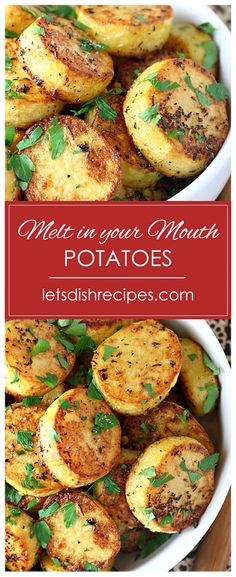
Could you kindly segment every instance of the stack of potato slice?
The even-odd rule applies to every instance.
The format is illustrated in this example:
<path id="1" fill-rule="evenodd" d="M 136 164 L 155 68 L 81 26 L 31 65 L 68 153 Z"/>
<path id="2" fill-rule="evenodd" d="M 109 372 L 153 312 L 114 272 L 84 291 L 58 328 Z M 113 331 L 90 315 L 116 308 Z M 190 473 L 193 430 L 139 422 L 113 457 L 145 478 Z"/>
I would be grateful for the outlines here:
<path id="1" fill-rule="evenodd" d="M 217 154 L 227 136 L 228 126 L 226 107 L 227 89 L 216 80 L 218 65 L 218 51 L 212 35 L 214 28 L 206 23 L 198 28 L 190 23 L 173 23 L 173 9 L 167 5 L 147 6 L 39 6 L 7 6 L 6 14 L 6 200 L 26 199 L 30 201 L 101 201 L 125 199 L 157 200 L 167 198 L 182 189 L 204 169 Z M 15 139 L 16 131 L 22 131 L 20 141 Z"/>
<path id="2" fill-rule="evenodd" d="M 109 570 L 120 549 L 127 552 L 138 550 L 141 556 L 146 556 L 172 534 L 197 524 L 210 501 L 214 490 L 214 470 L 219 458 L 205 429 L 195 417 L 204 416 L 216 409 L 219 399 L 218 369 L 198 344 L 188 338 L 181 338 L 160 322 L 152 319 L 135 322 L 131 320 L 104 321 L 96 319 L 92 321 L 62 320 L 45 321 L 29 320 L 7 321 L 6 326 L 6 387 L 7 397 L 6 426 L 6 501 L 7 569 L 14 571 L 30 570 L 39 561 L 44 571 Z M 183 407 L 172 400 L 181 398 L 183 394 Z"/>

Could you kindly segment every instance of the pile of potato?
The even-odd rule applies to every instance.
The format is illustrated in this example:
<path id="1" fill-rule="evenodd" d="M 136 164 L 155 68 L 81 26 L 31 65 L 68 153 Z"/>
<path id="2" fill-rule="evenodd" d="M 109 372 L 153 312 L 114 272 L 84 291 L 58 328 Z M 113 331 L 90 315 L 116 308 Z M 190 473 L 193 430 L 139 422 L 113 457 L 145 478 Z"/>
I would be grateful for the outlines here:
<path id="1" fill-rule="evenodd" d="M 212 36 L 214 29 L 208 22 L 198 27 L 190 23 L 174 23 L 172 7 L 164 4 L 147 6 L 10 6 L 6 7 L 6 177 L 6 200 L 25 199 L 31 201 L 101 201 L 126 199 L 157 200 L 174 195 L 206 168 L 220 150 L 228 131 L 228 121 L 226 108 L 227 88 L 217 81 L 218 65 L 218 50 Z"/>
<path id="2" fill-rule="evenodd" d="M 110 570 L 119 551 L 137 551 L 144 558 L 173 534 L 198 523 L 212 497 L 214 489 L 214 471 L 219 458 L 207 433 L 196 417 L 207 415 L 217 409 L 220 393 L 218 379 L 219 370 L 200 346 L 190 338 L 180 338 L 171 330 L 157 320 L 140 321 L 16 320 L 6 322 L 6 387 L 7 399 L 6 422 L 6 567 L 12 571 L 28 571 L 39 561 L 41 568 L 47 571 Z"/>

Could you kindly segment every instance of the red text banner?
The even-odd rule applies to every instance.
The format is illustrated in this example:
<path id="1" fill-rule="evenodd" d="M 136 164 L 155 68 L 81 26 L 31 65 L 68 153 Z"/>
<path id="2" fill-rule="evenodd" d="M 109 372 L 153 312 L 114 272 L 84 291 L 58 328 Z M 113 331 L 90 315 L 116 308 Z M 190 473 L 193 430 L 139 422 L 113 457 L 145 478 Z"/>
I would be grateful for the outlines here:
<path id="1" fill-rule="evenodd" d="M 6 203 L 6 318 L 146 318 L 150 317 L 167 318 L 230 318 L 230 203 L 220 202 L 127 203 L 123 202 L 93 203 L 17 203 Z"/>

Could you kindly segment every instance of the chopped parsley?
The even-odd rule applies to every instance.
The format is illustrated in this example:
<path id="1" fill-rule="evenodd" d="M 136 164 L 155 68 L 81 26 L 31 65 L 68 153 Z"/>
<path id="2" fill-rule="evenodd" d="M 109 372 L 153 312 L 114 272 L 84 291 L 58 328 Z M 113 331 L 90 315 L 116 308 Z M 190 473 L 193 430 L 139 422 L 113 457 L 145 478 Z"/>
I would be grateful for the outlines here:
<path id="1" fill-rule="evenodd" d="M 207 396 L 204 402 L 203 409 L 204 414 L 210 413 L 209 412 L 213 409 L 214 409 L 216 402 L 219 396 L 219 390 L 217 384 L 213 383 L 207 383 L 203 389 L 204 390 L 205 388 L 207 392 Z"/>
<path id="2" fill-rule="evenodd" d="M 84 569 L 87 571 L 100 571 L 100 569 L 96 566 L 95 565 L 90 563 L 86 560 L 84 562 Z"/>
<path id="3" fill-rule="evenodd" d="M 194 353 L 190 353 L 192 354 L 187 355 L 190 360 L 193 361 L 197 358 L 197 355 Z"/>
<path id="4" fill-rule="evenodd" d="M 5 146 L 11 146 L 13 142 L 15 134 L 15 126 L 11 125 L 7 126 L 6 125 L 5 132 Z"/>
<path id="5" fill-rule="evenodd" d="M 146 518 L 146 521 L 144 527 L 147 528 L 148 528 L 151 521 L 155 519 L 155 515 L 154 515 L 151 507 L 149 508 L 139 507 L 140 511 L 145 514 Z"/>
<path id="6" fill-rule="evenodd" d="M 218 58 L 218 50 L 216 44 L 213 40 L 210 40 L 206 41 L 201 43 L 201 44 L 204 49 L 205 53 L 203 62 L 203 66 L 208 69 L 212 68 L 217 62 Z"/>
<path id="7" fill-rule="evenodd" d="M 173 475 L 167 473 L 163 473 L 160 477 L 156 478 L 149 478 L 150 483 L 151 483 L 154 488 L 158 488 L 170 481 L 174 479 Z"/>
<path id="8" fill-rule="evenodd" d="M 103 430 L 107 430 L 113 428 L 114 426 L 119 425 L 119 422 L 115 415 L 104 413 L 96 413 L 95 417 L 94 422 L 95 427 L 92 429 L 93 435 L 97 435 L 101 434 Z"/>
<path id="9" fill-rule="evenodd" d="M 182 459 L 180 463 L 180 467 L 183 471 L 187 473 L 191 484 L 195 484 L 196 481 L 202 477 L 202 474 L 200 473 L 189 470 L 184 459 Z"/>
<path id="10" fill-rule="evenodd" d="M 135 16 L 135 20 L 137 20 L 140 22 L 134 22 L 135 27 L 136 26 L 140 24 L 138 23 L 147 23 L 149 22 L 148 19 L 147 19 L 141 14 L 139 14 Z"/>
<path id="11" fill-rule="evenodd" d="M 26 509 L 29 510 L 33 509 L 37 504 L 37 499 L 34 497 L 27 505 Z"/>
<path id="12" fill-rule="evenodd" d="M 66 146 L 66 141 L 65 141 L 63 129 L 59 121 L 55 116 L 49 123 L 49 125 L 48 132 L 49 130 L 50 151 L 52 160 L 53 160 L 61 156 Z"/>
<path id="13" fill-rule="evenodd" d="M 38 375 L 35 375 L 37 379 L 46 384 L 52 388 L 54 388 L 58 383 L 58 379 L 56 375 L 51 373 L 47 372 L 45 377 L 42 377 Z"/>
<path id="14" fill-rule="evenodd" d="M 185 82 L 189 89 L 190 88 L 194 92 L 196 97 L 198 101 L 201 106 L 211 105 L 212 101 L 197 87 L 194 87 L 190 76 L 188 75 L 186 75 L 184 79 Z"/>
<path id="15" fill-rule="evenodd" d="M 69 501 L 63 505 L 60 509 L 59 511 L 64 513 L 64 523 L 66 528 L 69 528 L 75 524 L 77 520 L 77 514 L 75 504 L 71 501 Z"/>
<path id="16" fill-rule="evenodd" d="M 103 359 L 104 361 L 108 360 L 117 348 L 116 346 L 113 346 L 105 344 L 104 346 L 104 350 Z"/>
<path id="17" fill-rule="evenodd" d="M 34 129 L 33 129 L 29 136 L 27 138 L 23 138 L 16 146 L 17 149 L 21 151 L 34 145 L 42 135 L 43 133 L 43 129 L 39 126 L 38 126 Z"/>
<path id="18" fill-rule="evenodd" d="M 50 516 L 59 509 L 59 505 L 58 504 L 55 500 L 50 506 L 44 509 L 40 509 L 38 512 L 39 518 L 41 519 L 46 518 Z"/>
<path id="19" fill-rule="evenodd" d="M 55 355 L 55 357 L 58 361 L 61 366 L 65 369 L 69 369 L 69 364 L 66 358 L 59 353 Z"/>
<path id="20" fill-rule="evenodd" d="M 16 370 L 14 372 L 13 378 L 12 376 L 10 383 L 11 381 L 11 385 L 12 384 L 19 382 L 20 378 L 19 380 L 19 376 Z"/>
<path id="21" fill-rule="evenodd" d="M 68 339 L 64 332 L 60 331 L 54 336 L 54 337 L 56 341 L 61 343 L 67 351 L 69 353 L 74 352 L 74 345 L 71 340 Z"/>
<path id="22" fill-rule="evenodd" d="M 119 485 L 115 482 L 111 474 L 109 473 L 103 477 L 96 482 L 103 482 L 105 487 L 105 492 L 108 494 L 120 494 L 120 489 Z"/>
<path id="23" fill-rule="evenodd" d="M 162 526 L 172 523 L 174 515 L 174 512 L 171 512 L 166 515 L 164 516 L 163 517 L 159 523 L 157 524 L 160 526 Z"/>
<path id="24" fill-rule="evenodd" d="M 74 350 L 77 356 L 78 355 L 86 352 L 88 353 L 92 352 L 96 349 L 96 345 L 94 341 L 91 337 L 84 335 L 80 337 L 79 336 L 78 340 L 74 346 Z"/>
<path id="25" fill-rule="evenodd" d="M 59 399 L 59 403 L 61 408 L 63 409 L 61 410 L 66 410 L 72 408 L 72 403 L 66 399 Z"/>
<path id="26" fill-rule="evenodd" d="M 18 179 L 19 186 L 22 190 L 26 190 L 29 183 L 35 170 L 35 166 L 31 159 L 25 154 L 21 153 L 22 154 L 13 154 L 8 164 L 8 169 L 14 168 L 13 169 Z"/>
<path id="27" fill-rule="evenodd" d="M 96 42 L 88 38 L 84 38 L 80 40 L 80 46 L 82 50 L 83 51 L 91 53 L 93 49 L 94 50 L 99 51 L 107 50 L 109 47 L 105 44 Z"/>
<path id="28" fill-rule="evenodd" d="M 5 485 L 5 495 L 6 501 L 8 501 L 13 504 L 18 504 L 20 501 L 22 497 L 22 495 L 14 488 L 7 483 Z"/>
<path id="29" fill-rule="evenodd" d="M 104 397 L 103 396 L 97 387 L 97 386 L 94 380 L 92 379 L 89 385 L 87 392 L 88 397 L 94 400 L 100 400 Z"/>
<path id="30" fill-rule="evenodd" d="M 36 521 L 33 527 L 33 535 L 35 535 L 43 548 L 46 548 L 51 537 L 52 533 L 51 529 L 45 521 L 38 521 L 40 520 Z"/>
<path id="31" fill-rule="evenodd" d="M 44 488 L 44 485 L 37 481 L 33 475 L 34 468 L 32 464 L 28 463 L 25 466 L 26 473 L 24 478 L 21 483 L 24 488 L 32 489 L 37 488 Z"/>
<path id="32" fill-rule="evenodd" d="M 48 437 L 52 440 L 58 442 L 62 441 L 61 440 L 60 436 L 55 429 L 52 428 L 49 432 L 49 433 Z"/>
<path id="33" fill-rule="evenodd" d="M 79 111 L 73 111 L 75 116 L 80 116 L 97 106 L 99 110 L 99 116 L 103 119 L 108 119 L 115 123 L 116 117 L 117 119 L 117 114 L 116 110 L 109 105 L 106 100 L 110 95 L 116 95 L 123 94 L 127 91 L 121 88 L 116 89 L 112 90 L 86 102 Z"/>
<path id="34" fill-rule="evenodd" d="M 39 406 L 43 398 L 42 396 L 34 396 L 30 397 L 25 397 L 22 402 L 22 404 L 24 407 Z"/>
<path id="35" fill-rule="evenodd" d="M 168 540 L 171 536 L 171 535 L 164 533 L 159 533 L 150 538 L 148 534 L 148 536 L 143 532 L 140 537 L 138 541 L 138 545 L 139 551 L 138 558 L 143 559 L 147 557 L 153 552 L 157 549 Z"/>
<path id="36" fill-rule="evenodd" d="M 16 439 L 17 443 L 23 446 L 24 450 L 32 450 L 33 446 L 33 438 L 35 434 L 35 432 L 31 431 L 27 429 L 28 430 L 18 430 L 16 435 Z"/>
<path id="37" fill-rule="evenodd" d="M 220 373 L 220 368 L 216 367 L 216 366 L 212 360 L 209 357 L 205 351 L 203 351 L 203 361 L 204 365 L 210 369 L 215 376 L 219 375 Z"/>
<path id="38" fill-rule="evenodd" d="M 32 350 L 32 356 L 35 356 L 41 353 L 45 352 L 51 348 L 50 342 L 45 339 L 39 338 L 37 342 L 34 346 Z"/>
<path id="39" fill-rule="evenodd" d="M 86 333 L 86 328 L 87 328 L 85 323 L 81 322 L 78 320 L 74 319 L 70 325 L 66 328 L 65 333 L 69 335 L 78 336 L 84 336 Z"/>
<path id="40" fill-rule="evenodd" d="M 202 471 L 207 472 L 216 467 L 219 461 L 220 454 L 219 453 L 215 453 L 211 455 L 206 457 L 199 461 L 198 466 Z"/>
<path id="41" fill-rule="evenodd" d="M 12 62 L 13 58 L 6 54 L 5 57 L 5 70 L 11 70 L 12 68 Z"/>
<path id="42" fill-rule="evenodd" d="M 198 26 L 197 27 L 203 31 L 210 35 L 212 35 L 216 29 L 215 28 L 211 23 L 207 22 L 206 22 L 204 23 L 203 23 Z"/>
<path id="43" fill-rule="evenodd" d="M 157 125 L 159 121 L 162 117 L 162 115 L 158 113 L 159 105 L 159 103 L 157 103 L 149 107 L 139 114 L 139 118 L 146 122 L 152 122 L 152 124 Z"/>
<path id="44" fill-rule="evenodd" d="M 17 98 L 20 99 L 24 99 L 24 96 L 18 92 L 17 92 L 12 89 L 12 85 L 14 85 L 13 81 L 9 80 L 10 79 L 5 79 L 5 94 L 6 98 L 11 99 Z"/>
<path id="45" fill-rule="evenodd" d="M 184 409 L 183 413 L 180 416 L 177 412 L 176 415 L 176 417 L 180 420 L 185 427 L 188 428 L 188 423 L 187 418 L 189 414 L 189 410 L 188 409 Z"/>
<path id="46" fill-rule="evenodd" d="M 18 39 L 19 37 L 20 36 L 16 33 L 8 29 L 5 29 L 5 37 L 8 38 L 13 38 Z"/>
<path id="47" fill-rule="evenodd" d="M 144 386 L 149 396 L 149 397 L 154 398 L 156 397 L 156 393 L 154 391 L 151 383 L 145 383 Z"/>
<path id="48" fill-rule="evenodd" d="M 36 25 L 35 25 L 31 27 L 31 34 L 34 35 L 45 35 L 45 29 L 43 27 Z"/>
<path id="49" fill-rule="evenodd" d="M 155 467 L 153 466 L 151 466 L 143 470 L 138 474 L 142 476 L 147 476 L 149 478 L 155 477 L 156 475 Z"/>
<path id="50" fill-rule="evenodd" d="M 168 139 L 169 138 L 177 137 L 181 144 L 182 143 L 183 143 L 184 136 L 185 132 L 183 128 L 179 127 L 181 128 L 171 130 L 167 135 Z"/>

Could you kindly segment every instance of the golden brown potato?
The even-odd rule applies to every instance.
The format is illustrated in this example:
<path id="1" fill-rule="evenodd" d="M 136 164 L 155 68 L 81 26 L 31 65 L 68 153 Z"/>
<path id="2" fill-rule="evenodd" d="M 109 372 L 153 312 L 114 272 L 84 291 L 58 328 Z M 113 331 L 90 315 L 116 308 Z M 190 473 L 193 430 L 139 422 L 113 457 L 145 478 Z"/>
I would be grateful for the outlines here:
<path id="1" fill-rule="evenodd" d="M 13 125 L 18 128 L 23 129 L 27 128 L 37 121 L 62 111 L 63 107 L 63 103 L 46 94 L 38 84 L 32 80 L 23 68 L 18 59 L 18 41 L 10 38 L 6 39 L 5 50 L 6 56 L 10 57 L 10 68 L 6 70 L 5 113 L 5 121 L 7 125 Z"/>
<path id="2" fill-rule="evenodd" d="M 19 508 L 12 505 L 6 505 L 6 546 L 5 550 L 6 560 L 6 566 L 9 571 L 30 571 L 37 561 L 41 548 L 36 537 L 32 535 L 32 518 L 27 514 L 23 512 Z"/>
<path id="3" fill-rule="evenodd" d="M 189 338 L 180 339 L 183 360 L 180 377 L 181 390 L 191 410 L 195 415 L 202 416 L 212 412 L 216 409 L 219 399 L 220 391 L 217 375 L 220 371 L 212 364 L 212 370 L 209 366 L 209 359 L 205 352 L 199 344 Z"/>
<path id="4" fill-rule="evenodd" d="M 64 569 L 57 558 L 50 558 L 45 552 L 40 558 L 39 560 L 41 568 L 44 571 L 57 571 L 62 572 L 67 571 L 67 568 Z M 106 568 L 101 570 L 103 572 L 112 570 L 113 562 L 113 560 Z"/>
<path id="5" fill-rule="evenodd" d="M 140 456 L 131 469 L 126 485 L 126 498 L 132 512 L 143 525 L 153 532 L 178 533 L 184 529 L 197 523 L 211 500 L 214 488 L 214 473 L 213 468 L 207 471 L 201 469 L 201 461 L 209 456 L 207 450 L 197 441 L 184 436 L 182 437 L 170 437 L 156 442 L 149 446 Z"/>
<path id="6" fill-rule="evenodd" d="M 19 54 L 22 64 L 26 69 L 30 76 L 42 85 L 43 89 L 54 97 L 69 103 L 81 103 L 93 98 L 102 93 L 113 77 L 113 63 L 111 58 L 104 50 L 102 45 L 92 39 L 87 32 L 83 31 L 67 20 L 54 17 L 53 22 L 47 20 L 42 16 L 24 31 L 19 40 L 20 50 Z M 36 25 L 39 32 L 35 32 Z"/>
<path id="7" fill-rule="evenodd" d="M 136 149 L 132 139 L 128 132 L 123 115 L 123 106 L 124 98 L 123 94 L 114 94 L 112 90 L 110 95 L 106 98 L 106 103 L 112 110 L 109 118 L 104 119 L 98 106 L 92 108 L 87 114 L 85 118 L 90 125 L 103 135 L 108 144 L 114 147 L 119 154 L 122 174 L 122 186 L 136 189 L 140 189 L 147 188 L 153 185 L 159 180 L 160 176 L 143 156 L 141 152 Z"/>
<path id="8" fill-rule="evenodd" d="M 140 525 L 137 520 L 132 514 L 129 508 L 126 500 L 125 491 L 126 481 L 131 467 L 138 457 L 139 452 L 128 449 L 123 449 L 115 466 L 110 471 L 108 476 L 105 480 L 97 481 L 94 486 L 94 492 L 97 499 L 106 509 L 117 525 L 121 534 L 124 526 L 128 529 L 132 529 Z"/>
<path id="9" fill-rule="evenodd" d="M 17 6 L 10 5 L 6 5 L 5 8 L 5 28 L 10 31 L 18 35 L 20 35 L 38 16 L 38 9 L 35 7 L 15 5 Z"/>
<path id="10" fill-rule="evenodd" d="M 57 327 L 42 320 L 15 320 L 6 322 L 6 338 L 5 342 L 6 364 L 6 391 L 10 394 L 18 398 L 33 396 L 42 395 L 50 391 L 55 387 L 63 382 L 74 366 L 76 357 L 71 343 L 71 351 L 67 350 L 61 340 L 61 334 Z"/>
<path id="11" fill-rule="evenodd" d="M 159 405 L 143 416 L 130 417 L 126 417 L 122 427 L 123 439 L 124 446 L 132 447 L 137 450 L 143 450 L 149 445 L 160 439 L 172 436 L 187 436 L 197 440 L 207 449 L 209 453 L 213 453 L 214 449 L 213 445 L 208 435 L 202 426 L 191 414 L 188 410 L 173 402 L 169 402 L 165 400 Z"/>
<path id="12" fill-rule="evenodd" d="M 120 452 L 121 430 L 119 422 L 113 414 L 105 401 L 90 398 L 86 389 L 81 386 L 67 391 L 50 405 L 42 417 L 39 427 L 39 437 L 43 460 L 53 475 L 64 487 L 79 487 L 93 482 L 110 471 Z"/>
<path id="13" fill-rule="evenodd" d="M 180 59 L 170 59 L 155 63 L 144 71 L 134 83 L 128 92 L 124 102 L 124 113 L 126 124 L 135 144 L 156 170 L 167 176 L 179 178 L 184 178 L 196 175 L 209 164 L 219 151 L 227 135 L 228 129 L 228 122 L 225 102 L 213 98 L 206 90 L 215 84 L 215 78 L 205 69 L 190 60 Z"/>
<path id="14" fill-rule="evenodd" d="M 43 394 L 42 402 L 45 406 L 49 406 L 51 404 L 64 393 L 65 389 L 65 387 L 64 383 L 61 383 L 61 384 L 49 391 L 44 395 Z"/>
<path id="15" fill-rule="evenodd" d="M 125 552 L 126 553 L 130 553 L 138 550 L 138 545 L 143 534 L 150 533 L 144 529 L 143 526 L 142 526 L 131 529 L 125 529 L 121 534 L 121 551 Z"/>
<path id="16" fill-rule="evenodd" d="M 218 51 L 215 42 L 209 34 L 190 23 L 177 22 L 173 24 L 167 43 L 164 47 L 168 50 L 172 50 L 185 55 L 185 58 L 189 58 L 208 69 L 215 77 L 217 73 Z"/>
<path id="17" fill-rule="evenodd" d="M 7 408 L 6 414 L 6 481 L 18 491 L 22 494 L 31 495 L 36 497 L 47 496 L 52 494 L 61 489 L 60 484 L 55 481 L 42 461 L 39 449 L 37 445 L 37 436 L 39 421 L 43 415 L 45 410 L 42 406 L 26 407 L 16 403 Z"/>
<path id="18" fill-rule="evenodd" d="M 113 196 L 120 186 L 121 176 L 119 157 L 117 153 L 98 132 L 82 120 L 69 116 L 57 116 L 49 120 L 42 121 L 39 125 L 47 139 L 39 139 L 33 146 L 27 149 L 27 155 L 35 167 L 25 193 L 28 200 L 35 201 L 107 201 Z M 57 129 L 61 147 L 59 152 L 53 138 Z M 26 132 L 26 137 L 30 136 L 35 127 L 34 126 Z"/>
<path id="19" fill-rule="evenodd" d="M 108 568 L 116 555 L 119 551 L 120 547 L 119 532 L 114 522 L 103 507 L 88 495 L 77 491 L 65 491 L 46 500 L 44 507 L 45 510 L 55 502 L 59 504 L 59 508 L 54 514 L 47 518 L 47 522 L 52 534 L 47 547 L 47 552 L 50 557 L 56 558 L 67 571 L 92 570 L 92 566 L 97 570 Z M 68 509 L 69 506 L 72 510 L 75 518 L 71 525 L 66 526 L 66 516 L 64 516 L 63 508 Z"/>
<path id="20" fill-rule="evenodd" d="M 92 360 L 93 378 L 104 397 L 114 410 L 120 413 L 134 415 L 141 414 L 159 404 L 176 382 L 181 366 L 181 351 L 178 338 L 173 331 L 165 327 L 158 320 L 144 320 L 125 327 L 104 341 L 95 352 Z"/>
<path id="21" fill-rule="evenodd" d="M 103 342 L 107 338 L 125 326 L 130 324 L 134 321 L 130 320 L 124 319 L 113 320 L 115 319 L 106 320 L 100 319 L 85 319 L 86 327 L 86 335 L 93 339 L 97 346 Z"/>
<path id="22" fill-rule="evenodd" d="M 143 6 L 106 6 L 81 6 L 78 10 L 78 17 L 85 25 L 90 27 L 96 41 L 103 42 L 108 46 L 107 50 L 113 54 L 128 56 L 135 55 L 141 55 L 161 48 L 167 40 L 170 32 L 172 21 L 172 9 L 169 5 Z"/>

